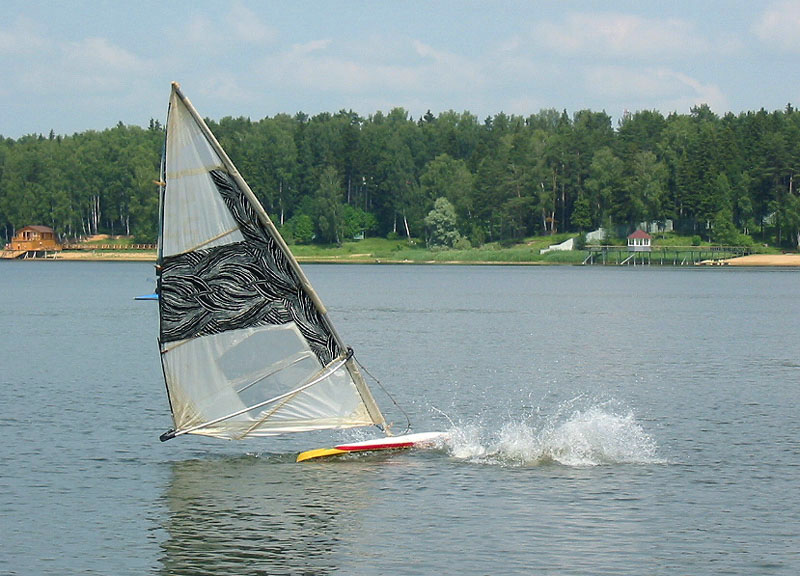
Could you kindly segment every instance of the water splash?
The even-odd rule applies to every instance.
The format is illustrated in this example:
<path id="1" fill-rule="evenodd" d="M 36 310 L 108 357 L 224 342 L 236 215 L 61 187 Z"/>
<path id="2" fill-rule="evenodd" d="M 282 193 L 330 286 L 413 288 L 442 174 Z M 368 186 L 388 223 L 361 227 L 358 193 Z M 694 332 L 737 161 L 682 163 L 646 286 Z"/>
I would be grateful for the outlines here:
<path id="1" fill-rule="evenodd" d="M 656 442 L 644 429 L 631 412 L 620 414 L 610 409 L 607 403 L 590 407 L 584 410 L 564 410 L 564 405 L 551 417 L 540 417 L 507 423 L 498 430 L 488 430 L 481 426 L 471 424 L 455 426 L 450 432 L 446 448 L 454 458 L 483 463 L 520 466 L 556 463 L 567 466 L 581 467 L 628 463 L 663 463 L 664 459 L 659 458 Z"/>

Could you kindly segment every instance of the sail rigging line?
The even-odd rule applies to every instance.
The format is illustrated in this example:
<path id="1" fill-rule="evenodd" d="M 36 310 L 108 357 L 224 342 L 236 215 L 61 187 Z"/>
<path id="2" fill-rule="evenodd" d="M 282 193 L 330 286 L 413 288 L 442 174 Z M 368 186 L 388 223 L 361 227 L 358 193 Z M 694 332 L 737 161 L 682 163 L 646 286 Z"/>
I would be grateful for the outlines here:
<path id="1" fill-rule="evenodd" d="M 167 380 L 166 368 L 162 360 L 161 364 L 162 374 L 164 380 L 165 388 L 167 393 L 166 395 L 169 403 L 170 413 L 174 416 L 174 410 Z M 169 435 L 174 430 L 171 430 L 162 434 L 162 443 L 164 440 L 164 436 Z M 161 343 L 160 338 L 158 341 L 159 349 L 161 349 Z M 163 355 L 165 351 L 161 351 L 159 355 Z"/>
<path id="2" fill-rule="evenodd" d="M 246 413 L 248 412 L 288 398 L 296 396 L 299 393 L 321 382 L 333 374 L 350 360 L 352 356 L 351 351 L 334 365 L 329 366 L 323 373 L 309 382 L 297 388 L 285 393 L 229 414 L 203 423 L 183 430 L 171 430 L 161 435 L 161 442 L 165 441 L 181 435 L 192 433 Z"/>
<path id="3" fill-rule="evenodd" d="M 323 323 L 341 351 L 345 350 L 346 346 L 330 320 L 326 308 L 312 286 L 282 237 L 259 201 L 193 105 L 181 90 L 177 82 L 172 82 L 174 93 L 194 120 L 197 127 L 223 164 L 226 173 L 240 189 L 262 225 L 266 228 L 275 243 L 286 256 L 286 260 L 297 278 L 302 289 L 315 306 Z M 349 357 L 345 362 L 358 392 L 373 423 L 380 428 L 385 425 L 385 420 L 370 391 L 354 362 Z"/>
<path id="4" fill-rule="evenodd" d="M 355 358 L 354 359 L 355 363 L 359 366 L 359 368 L 373 380 L 390 400 L 394 405 L 404 416 L 407 422 L 406 428 L 402 435 L 409 433 L 411 426 L 410 418 L 408 414 L 396 400 L 393 396 L 383 385 L 380 380 L 370 373 L 368 369 Z M 389 437 L 393 435 L 389 429 L 389 425 L 386 423 L 384 431 Z"/>

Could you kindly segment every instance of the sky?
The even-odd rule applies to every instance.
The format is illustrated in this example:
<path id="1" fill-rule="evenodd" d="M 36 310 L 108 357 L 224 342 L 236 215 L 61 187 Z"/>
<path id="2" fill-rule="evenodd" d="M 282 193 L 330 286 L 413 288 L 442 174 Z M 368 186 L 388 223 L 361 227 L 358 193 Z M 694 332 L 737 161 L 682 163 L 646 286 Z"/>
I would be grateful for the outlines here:
<path id="1" fill-rule="evenodd" d="M 226 116 L 260 118 L 282 114 L 354 111 L 363 116 L 402 107 L 415 119 L 426 112 L 467 111 L 482 119 L 501 112 L 526 116 L 551 107 L 571 113 L 584 109 L 607 112 L 616 122 L 625 111 L 650 110 L 688 114 L 692 106 L 706 103 L 716 114 L 800 106 L 800 0 L 543 1 L 408 1 L 198 0 L 72 1 L 4 0 L 0 30 L 0 136 L 16 138 L 29 134 L 64 134 L 109 128 L 119 123 L 146 126 L 152 118 L 164 122 L 171 81 L 177 81 L 202 115 L 217 120 Z"/>

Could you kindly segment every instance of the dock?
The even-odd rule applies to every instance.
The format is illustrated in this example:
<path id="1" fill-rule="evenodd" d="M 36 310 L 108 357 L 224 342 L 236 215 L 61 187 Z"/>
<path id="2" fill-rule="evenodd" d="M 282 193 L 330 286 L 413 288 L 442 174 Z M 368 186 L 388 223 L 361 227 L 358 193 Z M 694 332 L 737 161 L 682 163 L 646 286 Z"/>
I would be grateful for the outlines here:
<path id="1" fill-rule="evenodd" d="M 12 250 L 6 249 L 0 251 L 0 259 L 55 259 L 59 253 L 59 251 L 51 250 Z"/>
<path id="2" fill-rule="evenodd" d="M 583 265 L 626 266 L 691 266 L 703 264 L 712 265 L 723 264 L 725 260 L 753 254 L 753 248 L 741 246 L 654 246 L 649 250 L 640 250 L 632 251 L 626 246 L 587 246 L 588 256 L 583 260 Z"/>

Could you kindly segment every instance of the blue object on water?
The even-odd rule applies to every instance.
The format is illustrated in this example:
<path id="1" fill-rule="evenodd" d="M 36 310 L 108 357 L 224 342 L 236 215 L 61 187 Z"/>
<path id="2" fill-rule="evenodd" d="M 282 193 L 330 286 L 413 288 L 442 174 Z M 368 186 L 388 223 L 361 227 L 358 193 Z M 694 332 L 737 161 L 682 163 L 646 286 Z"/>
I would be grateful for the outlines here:
<path id="1" fill-rule="evenodd" d="M 144 295 L 140 296 L 137 296 L 133 299 L 138 300 L 158 300 L 159 298 L 157 293 L 153 293 L 153 294 Z"/>

